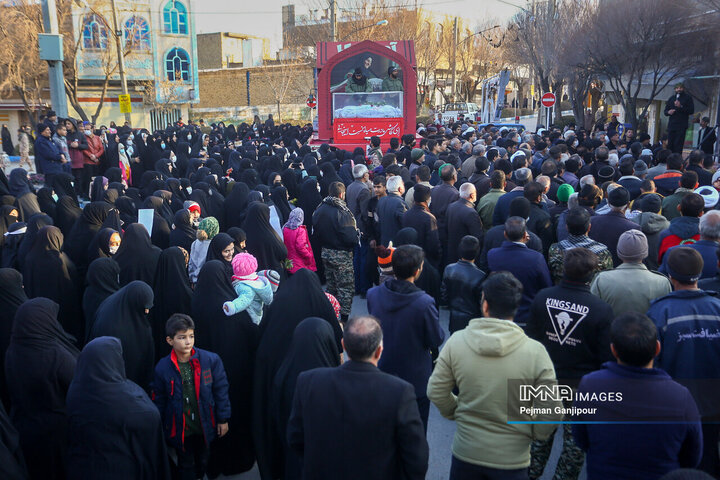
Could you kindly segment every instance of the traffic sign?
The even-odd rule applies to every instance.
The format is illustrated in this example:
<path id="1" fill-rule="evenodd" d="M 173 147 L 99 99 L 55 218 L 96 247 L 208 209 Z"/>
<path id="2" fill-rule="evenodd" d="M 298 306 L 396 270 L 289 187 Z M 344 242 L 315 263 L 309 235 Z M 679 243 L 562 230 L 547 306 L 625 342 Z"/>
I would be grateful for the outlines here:
<path id="1" fill-rule="evenodd" d="M 306 101 L 306 105 L 310 108 L 315 108 L 317 104 L 317 102 L 315 96 L 312 94 L 310 94 L 307 99 Z"/>
<path id="2" fill-rule="evenodd" d="M 124 114 L 127 113 L 132 113 L 131 100 L 130 95 L 129 95 L 122 94 L 118 96 L 120 108 L 120 112 Z"/>
<path id="3" fill-rule="evenodd" d="M 549 108 L 555 105 L 556 101 L 556 95 L 551 92 L 547 92 L 542 95 L 541 100 L 542 105 Z"/>

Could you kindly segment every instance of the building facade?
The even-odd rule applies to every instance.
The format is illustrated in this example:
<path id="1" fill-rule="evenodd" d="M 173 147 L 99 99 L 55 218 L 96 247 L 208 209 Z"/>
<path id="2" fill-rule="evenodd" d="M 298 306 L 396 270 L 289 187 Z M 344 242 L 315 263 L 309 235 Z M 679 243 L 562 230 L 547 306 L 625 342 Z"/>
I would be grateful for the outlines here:
<path id="1" fill-rule="evenodd" d="M 194 16 L 194 0 L 116 0 L 117 21 L 124 57 L 125 73 L 132 105 L 131 121 L 133 125 L 164 129 L 164 124 L 181 116 L 187 120 L 189 104 L 198 103 L 198 60 Z M 125 120 L 117 98 L 121 93 L 119 69 L 117 65 L 116 37 L 113 31 L 113 14 L 110 0 L 103 0 L 91 5 L 72 3 L 72 22 L 74 39 L 77 43 L 76 68 L 79 83 L 77 101 L 88 116 L 93 115 L 102 97 L 103 107 L 96 123 L 107 124 L 111 121 L 119 123 Z M 69 101 L 69 114 L 76 117 L 80 116 Z M 109 81 L 105 93 L 103 89 L 107 77 Z"/>

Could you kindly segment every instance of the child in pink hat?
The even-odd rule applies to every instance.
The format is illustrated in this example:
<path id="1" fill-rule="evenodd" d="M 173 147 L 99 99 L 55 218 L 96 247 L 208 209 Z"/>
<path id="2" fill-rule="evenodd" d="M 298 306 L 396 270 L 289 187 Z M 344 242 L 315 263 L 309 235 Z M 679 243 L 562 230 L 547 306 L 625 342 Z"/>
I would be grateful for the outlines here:
<path id="1" fill-rule="evenodd" d="M 223 309 L 226 315 L 230 316 L 246 310 L 255 324 L 259 324 L 262 319 L 264 305 L 270 304 L 273 299 L 273 295 L 279 284 L 279 274 L 272 270 L 265 270 L 257 272 L 258 264 L 256 258 L 248 253 L 238 253 L 232 260 L 233 274 L 232 283 L 237 296 L 234 300 L 228 301 L 223 304 Z"/>

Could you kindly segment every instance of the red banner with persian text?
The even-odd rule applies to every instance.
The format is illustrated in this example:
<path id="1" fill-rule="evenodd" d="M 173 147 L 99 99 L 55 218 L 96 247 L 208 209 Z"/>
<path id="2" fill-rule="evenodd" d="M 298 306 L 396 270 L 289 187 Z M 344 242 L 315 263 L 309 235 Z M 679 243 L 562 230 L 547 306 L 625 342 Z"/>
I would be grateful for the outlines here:
<path id="1" fill-rule="evenodd" d="M 404 125 L 404 118 L 386 118 L 382 119 L 334 119 L 334 143 L 352 143 L 365 140 L 372 136 L 378 136 L 383 140 L 387 140 L 392 137 L 401 137 Z"/>

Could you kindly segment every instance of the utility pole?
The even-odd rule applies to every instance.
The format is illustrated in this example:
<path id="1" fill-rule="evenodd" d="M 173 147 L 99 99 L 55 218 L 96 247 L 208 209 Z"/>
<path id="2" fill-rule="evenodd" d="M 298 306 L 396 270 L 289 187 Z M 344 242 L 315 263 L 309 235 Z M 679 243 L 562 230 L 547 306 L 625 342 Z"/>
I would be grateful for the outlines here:
<path id="1" fill-rule="evenodd" d="M 46 36 L 54 38 L 50 40 L 55 48 L 48 58 L 41 58 L 48 61 L 49 85 L 50 86 L 52 107 L 60 118 L 67 118 L 68 114 L 67 98 L 66 98 L 62 60 L 63 60 L 62 37 L 59 33 L 56 4 L 55 0 L 42 0 L 42 4 L 43 24 Z"/>
<path id="2" fill-rule="evenodd" d="M 456 61 L 458 41 L 458 17 L 455 16 L 453 26 L 453 43 L 452 68 L 452 101 L 455 102 L 456 100 Z"/>
<path id="3" fill-rule="evenodd" d="M 330 0 L 330 12 L 331 34 L 331 41 L 336 43 L 337 39 L 337 0 Z"/>
<path id="4" fill-rule="evenodd" d="M 128 95 L 128 90 L 125 72 L 124 55 L 122 47 L 122 32 L 118 26 L 116 4 L 115 0 L 111 0 L 113 23 L 113 27 L 115 34 L 116 47 L 118 58 L 119 73 L 121 82 L 122 92 L 123 95 Z M 131 118 L 130 113 L 124 113 L 126 122 L 131 123 Z"/>

